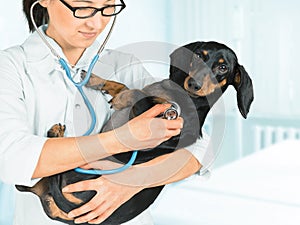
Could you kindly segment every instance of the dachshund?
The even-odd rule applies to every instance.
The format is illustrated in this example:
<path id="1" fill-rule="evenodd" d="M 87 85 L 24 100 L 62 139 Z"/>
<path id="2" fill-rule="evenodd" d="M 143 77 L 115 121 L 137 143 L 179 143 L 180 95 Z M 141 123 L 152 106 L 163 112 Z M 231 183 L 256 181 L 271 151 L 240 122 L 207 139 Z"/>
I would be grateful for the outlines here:
<path id="1" fill-rule="evenodd" d="M 230 85 L 234 87 L 237 93 L 237 105 L 242 116 L 246 118 L 253 100 L 253 87 L 251 79 L 243 66 L 238 63 L 237 57 L 233 50 L 221 43 L 211 41 L 209 42 L 194 42 L 178 48 L 170 54 L 170 69 L 169 78 L 149 85 L 141 90 L 130 90 L 124 85 L 116 82 L 105 80 L 93 74 L 86 86 L 98 90 L 105 91 L 113 97 L 111 101 L 112 106 L 115 110 L 110 119 L 101 132 L 111 130 L 124 124 L 129 120 L 137 116 L 157 104 L 169 102 L 176 102 L 181 108 L 181 116 L 184 120 L 184 125 L 180 134 L 169 139 L 153 149 L 139 152 L 135 164 L 142 163 L 164 154 L 168 154 L 178 149 L 186 147 L 194 143 L 202 134 L 201 129 L 207 115 L 212 107 Z M 69 184 L 99 177 L 99 175 L 85 175 L 72 170 L 41 179 L 34 187 L 15 185 L 19 191 L 34 192 L 40 199 L 45 213 L 52 219 L 60 221 L 70 225 L 74 225 L 74 221 L 66 216 L 68 212 L 86 203 L 95 195 L 95 191 L 78 192 L 70 194 L 63 193 L 62 188 Z M 160 193 L 164 186 L 144 189 L 122 205 L 100 225 L 114 225 L 123 223 L 130 220 L 140 214 L 152 204 Z M 48 132 L 49 137 L 62 137 L 66 127 L 60 124 L 56 124 Z M 131 156 L 131 152 L 114 155 L 111 160 L 127 163 Z"/>

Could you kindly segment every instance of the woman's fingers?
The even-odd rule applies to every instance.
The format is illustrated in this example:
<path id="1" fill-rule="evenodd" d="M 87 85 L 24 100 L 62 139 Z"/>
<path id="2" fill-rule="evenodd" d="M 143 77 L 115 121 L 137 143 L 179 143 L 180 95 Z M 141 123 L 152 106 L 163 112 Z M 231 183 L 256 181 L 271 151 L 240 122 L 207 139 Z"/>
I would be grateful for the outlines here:
<path id="1" fill-rule="evenodd" d="M 106 210 L 111 207 L 111 203 L 109 200 L 103 201 L 104 199 L 108 199 L 112 196 L 109 196 L 109 194 L 100 196 L 98 195 L 94 197 L 91 201 L 79 208 L 74 210 L 71 212 L 69 213 L 74 213 L 70 215 L 76 216 L 75 217 L 80 216 L 80 217 L 76 218 L 74 222 L 77 223 L 83 223 L 91 221 L 99 217 L 100 216 L 101 217 Z M 111 199 L 109 199 L 113 202 L 115 200 Z M 84 215 L 82 216 L 79 215 Z"/>
<path id="2" fill-rule="evenodd" d="M 96 197 L 100 194 L 104 193 L 100 191 L 100 187 L 104 184 L 103 183 L 100 178 L 95 180 L 87 180 L 78 182 L 67 186 L 62 189 L 63 192 L 67 192 L 70 193 L 84 191 L 93 190 L 97 190 L 98 187 L 99 188 L 97 193 L 89 202 L 80 207 L 75 209 L 68 213 L 68 218 L 73 218 L 86 213 L 89 212 L 97 207 L 102 202 Z"/>
<path id="3" fill-rule="evenodd" d="M 75 209 L 68 213 L 68 217 L 72 218 L 77 217 L 81 215 L 85 215 L 77 219 L 82 220 L 88 218 L 85 222 L 95 218 L 98 214 L 96 216 L 92 217 L 93 215 L 97 213 L 95 210 L 96 209 L 101 207 L 105 207 L 105 202 L 108 203 L 107 199 L 109 199 L 109 197 L 110 191 L 106 190 L 106 192 L 101 191 L 100 187 L 99 189 L 98 189 L 94 187 L 94 190 L 97 190 L 97 194 L 87 203 L 80 207 Z M 105 200 L 106 198 L 106 202 Z"/>
<path id="4" fill-rule="evenodd" d="M 172 105 L 169 104 L 158 104 L 154 106 L 140 115 L 141 117 L 146 118 L 153 118 L 161 114 L 162 113 Z"/>
<path id="5" fill-rule="evenodd" d="M 170 107 L 170 104 L 158 104 L 148 110 L 142 114 L 136 117 L 125 124 L 121 127 L 115 130 L 116 137 L 120 143 L 130 149 L 140 150 L 142 149 L 153 148 L 157 146 L 171 137 L 178 135 L 183 127 L 183 119 L 180 117 L 174 120 L 168 120 L 160 118 L 155 118 L 159 115 L 163 113 L 166 109 Z"/>
<path id="6" fill-rule="evenodd" d="M 114 212 L 114 208 L 110 207 L 111 208 L 106 209 L 103 213 L 96 218 L 92 220 L 91 220 L 87 223 L 92 224 L 99 224 L 105 220 L 107 218 Z"/>
<path id="7" fill-rule="evenodd" d="M 90 190 L 94 190 L 95 188 L 95 186 L 91 180 L 84 180 L 86 181 L 81 181 L 76 183 L 65 186 L 62 190 L 62 192 L 77 192 Z M 97 184 L 98 186 L 102 185 L 101 180 L 99 180 Z"/>
<path id="8" fill-rule="evenodd" d="M 180 134 L 181 132 L 182 127 L 183 129 L 183 119 L 180 117 L 175 120 L 169 120 L 165 122 L 167 123 L 166 126 L 167 127 L 166 134 L 166 138 L 168 139 L 174 136 L 176 136 Z"/>
<path id="9" fill-rule="evenodd" d="M 68 217 L 72 218 L 76 218 L 74 222 L 77 223 L 83 223 L 88 222 L 92 224 L 98 224 L 103 221 L 108 217 L 118 208 L 125 202 L 142 189 L 141 187 L 133 187 L 116 184 L 109 181 L 101 177 L 97 179 L 91 180 L 84 182 L 80 182 L 75 185 L 69 185 L 67 189 L 70 190 L 80 191 L 89 190 L 92 186 L 91 190 L 95 190 L 97 192 L 95 196 L 87 203 L 80 207 L 69 212 Z"/>
<path id="10" fill-rule="evenodd" d="M 166 129 L 182 129 L 183 127 L 183 119 L 180 117 L 179 117 L 175 120 L 165 120 L 165 123 Z"/>
<path id="11" fill-rule="evenodd" d="M 164 140 L 161 140 L 164 141 L 167 139 L 168 139 L 173 136 L 180 134 L 181 130 L 183 127 L 183 119 L 179 117 L 175 120 L 170 120 L 158 119 L 152 122 L 149 129 L 150 129 L 152 134 L 151 137 L 153 137 L 157 136 L 158 140 L 160 137 Z"/>
<path id="12" fill-rule="evenodd" d="M 100 202 L 96 204 L 95 202 L 94 204 L 93 198 L 92 200 L 80 207 L 75 209 L 68 213 L 68 217 L 70 218 L 74 218 L 87 213 L 93 210 L 97 207 L 97 205 L 101 204 Z M 88 218 L 86 221 L 87 216 L 86 215 L 81 217 L 80 217 L 75 220 L 75 223 L 80 223 L 88 221 Z M 93 219 L 94 218 L 89 218 L 89 219 Z"/>
<path id="13" fill-rule="evenodd" d="M 166 133 L 166 140 L 167 140 L 172 137 L 175 136 L 179 135 L 181 131 L 180 129 L 175 129 L 177 130 L 168 130 Z"/>

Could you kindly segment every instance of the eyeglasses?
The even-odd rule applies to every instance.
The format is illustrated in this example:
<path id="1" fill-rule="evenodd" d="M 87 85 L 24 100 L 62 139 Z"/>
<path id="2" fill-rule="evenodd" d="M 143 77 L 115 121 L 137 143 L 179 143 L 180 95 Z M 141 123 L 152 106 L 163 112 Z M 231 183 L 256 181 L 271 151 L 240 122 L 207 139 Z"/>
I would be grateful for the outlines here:
<path id="1" fill-rule="evenodd" d="M 108 5 L 101 8 L 89 7 L 73 7 L 63 0 L 60 0 L 63 4 L 73 12 L 73 16 L 77 18 L 85 19 L 86 18 L 93 17 L 96 13 L 100 11 L 102 16 L 111 17 L 109 16 L 114 16 L 120 13 L 126 6 L 123 0 L 119 0 L 121 1 L 121 4 L 112 5 Z"/>

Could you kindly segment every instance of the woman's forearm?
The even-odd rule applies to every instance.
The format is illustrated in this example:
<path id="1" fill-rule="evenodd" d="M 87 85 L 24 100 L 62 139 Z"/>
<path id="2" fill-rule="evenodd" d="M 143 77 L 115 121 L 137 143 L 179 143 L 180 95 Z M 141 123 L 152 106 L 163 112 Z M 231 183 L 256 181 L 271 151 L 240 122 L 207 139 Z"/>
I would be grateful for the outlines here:
<path id="1" fill-rule="evenodd" d="M 136 148 L 136 150 L 143 149 L 152 148 L 167 140 L 171 137 L 179 134 L 183 125 L 183 121 L 180 117 L 175 120 L 167 120 L 156 118 L 155 117 L 165 111 L 167 106 L 163 104 L 156 105 L 139 116 L 131 120 L 122 126 L 114 130 L 96 135 L 72 138 L 58 138 L 48 139 L 44 145 L 38 162 L 34 172 L 32 178 L 38 178 L 48 176 L 69 170 L 83 165 L 89 162 L 98 160 L 114 154 L 126 152 Z"/>
<path id="2" fill-rule="evenodd" d="M 174 182 L 182 180 L 189 177 L 199 171 L 202 166 L 196 158 L 188 151 L 184 149 L 183 149 L 175 151 L 172 156 L 166 157 L 164 164 L 171 164 L 168 170 L 164 172 L 166 179 L 161 179 L 161 181 L 157 183 L 154 183 L 148 187 L 152 187 L 169 184 Z M 157 173 L 159 173 L 161 169 L 156 169 Z M 164 167 L 166 166 L 162 166 L 162 168 Z"/>
<path id="3" fill-rule="evenodd" d="M 121 173 L 110 175 L 104 177 L 116 183 L 133 186 L 141 186 L 144 188 L 154 187 L 157 186 L 164 185 L 184 179 L 190 176 L 198 171 L 202 166 L 194 156 L 188 151 L 184 149 L 180 149 L 172 153 L 161 156 L 142 164 L 136 165 L 125 171 Z"/>
<path id="4" fill-rule="evenodd" d="M 48 176 L 69 170 L 80 166 L 88 162 L 93 161 L 104 158 L 113 154 L 129 151 L 130 150 L 120 143 L 116 137 L 114 132 L 107 132 L 99 134 L 90 136 L 79 137 L 61 138 L 51 138 L 46 141 L 41 152 L 37 165 L 33 174 L 32 178 L 39 178 Z"/>

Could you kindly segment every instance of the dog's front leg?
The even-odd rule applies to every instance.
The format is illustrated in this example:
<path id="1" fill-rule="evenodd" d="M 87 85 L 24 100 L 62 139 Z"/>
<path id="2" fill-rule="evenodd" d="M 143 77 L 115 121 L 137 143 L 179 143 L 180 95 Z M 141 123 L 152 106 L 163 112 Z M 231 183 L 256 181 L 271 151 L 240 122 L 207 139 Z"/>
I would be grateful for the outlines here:
<path id="1" fill-rule="evenodd" d="M 112 106 L 115 110 L 120 110 L 127 107 L 132 106 L 138 101 L 148 96 L 142 91 L 137 89 L 133 89 L 131 90 L 125 90 L 120 93 L 113 98 L 112 98 L 110 102 Z"/>
<path id="2" fill-rule="evenodd" d="M 91 76 L 87 84 L 86 83 L 86 87 L 91 88 L 95 90 L 98 90 L 103 91 L 109 94 L 113 97 L 114 97 L 119 93 L 123 91 L 128 89 L 124 84 L 117 82 L 109 80 L 106 80 L 94 74 L 91 74 Z M 82 81 L 86 76 L 86 72 L 84 71 L 82 71 L 81 75 Z"/>

